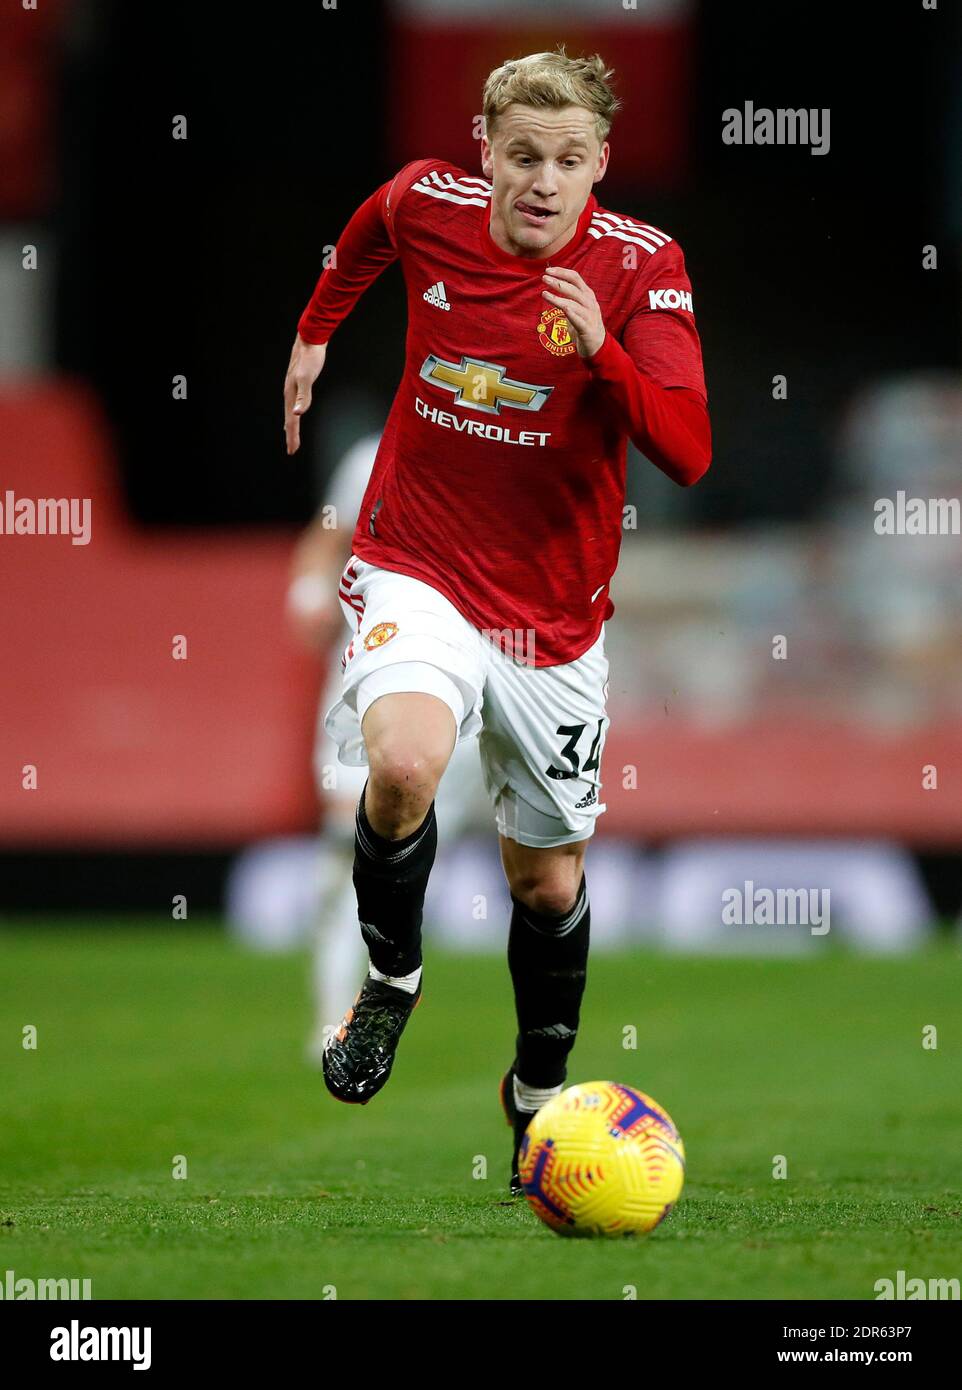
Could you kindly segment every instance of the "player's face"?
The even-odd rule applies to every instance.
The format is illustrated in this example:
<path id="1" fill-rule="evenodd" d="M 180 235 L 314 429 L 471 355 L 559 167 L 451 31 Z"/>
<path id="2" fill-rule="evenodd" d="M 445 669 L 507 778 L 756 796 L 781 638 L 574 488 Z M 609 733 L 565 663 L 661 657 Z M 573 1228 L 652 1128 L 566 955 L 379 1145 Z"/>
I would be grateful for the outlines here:
<path id="1" fill-rule="evenodd" d="M 504 250 L 516 255 L 546 258 L 570 240 L 594 184 L 605 174 L 610 146 L 598 142 L 594 114 L 578 105 L 549 111 L 513 103 L 499 118 L 490 139 L 482 139 L 482 169 L 493 186 L 490 232 L 493 239 Z"/>

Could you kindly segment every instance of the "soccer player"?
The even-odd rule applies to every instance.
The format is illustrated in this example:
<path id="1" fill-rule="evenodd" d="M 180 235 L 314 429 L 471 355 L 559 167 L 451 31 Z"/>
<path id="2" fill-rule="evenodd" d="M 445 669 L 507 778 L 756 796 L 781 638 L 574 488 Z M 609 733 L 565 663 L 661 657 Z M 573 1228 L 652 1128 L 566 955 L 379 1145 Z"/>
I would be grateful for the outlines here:
<path id="1" fill-rule="evenodd" d="M 501 1083 L 501 1102 L 514 1132 L 511 1189 L 519 1193 L 518 1151 L 530 1117 L 564 1086 L 585 984 L 590 936 L 584 854 L 602 805 L 600 766 L 608 720 L 604 624 L 613 611 L 608 589 L 620 548 L 627 437 L 677 484 L 692 485 L 710 465 L 711 435 L 690 284 L 678 242 L 646 222 L 602 209 L 592 190 L 608 168 L 608 131 L 618 104 L 601 57 L 570 58 L 561 50 L 507 62 L 489 75 L 483 92 L 482 178 L 437 159 L 418 159 L 376 190 L 351 218 L 299 322 L 285 384 L 285 429 L 291 455 L 334 330 L 381 271 L 399 259 L 409 298 L 406 360 L 340 584 L 340 597 L 357 630 L 347 650 L 342 692 L 325 720 L 346 764 L 367 764 L 367 780 L 356 810 L 354 877 L 361 932 L 371 958 L 367 978 L 323 1056 L 326 1087 L 341 1101 L 366 1104 L 388 1080 L 402 1033 L 421 995 L 421 908 L 436 846 L 435 794 L 456 742 L 476 732 L 513 905 L 507 951 L 517 1014 L 516 1052 Z"/>

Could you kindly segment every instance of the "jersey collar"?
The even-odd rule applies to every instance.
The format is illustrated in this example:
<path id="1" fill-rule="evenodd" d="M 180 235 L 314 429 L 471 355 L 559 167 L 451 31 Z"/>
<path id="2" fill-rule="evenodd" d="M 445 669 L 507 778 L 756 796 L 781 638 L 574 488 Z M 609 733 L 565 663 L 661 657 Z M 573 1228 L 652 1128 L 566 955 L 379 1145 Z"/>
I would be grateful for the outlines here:
<path id="1" fill-rule="evenodd" d="M 594 194 L 590 194 L 573 235 L 567 243 L 549 257 L 524 257 L 505 252 L 494 241 L 489 231 L 490 209 L 483 214 L 481 224 L 481 238 L 483 247 L 491 259 L 529 274 L 542 274 L 546 265 L 565 265 L 584 238 L 598 204 Z"/>

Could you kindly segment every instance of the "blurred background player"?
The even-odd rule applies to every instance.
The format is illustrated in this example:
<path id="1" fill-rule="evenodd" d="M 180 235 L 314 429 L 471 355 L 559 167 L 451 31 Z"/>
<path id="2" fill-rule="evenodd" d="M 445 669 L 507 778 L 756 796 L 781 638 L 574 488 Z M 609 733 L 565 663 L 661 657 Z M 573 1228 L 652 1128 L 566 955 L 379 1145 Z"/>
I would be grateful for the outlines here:
<path id="1" fill-rule="evenodd" d="M 313 971 L 314 1026 L 308 1044 L 308 1059 L 320 1066 L 327 1035 L 338 1023 L 356 991 L 356 980 L 366 953 L 359 931 L 353 878 L 355 813 L 368 770 L 339 763 L 336 744 L 324 730 L 324 716 L 338 698 L 341 684 L 344 619 L 338 599 L 338 579 L 349 559 L 351 539 L 377 452 L 380 435 L 372 432 L 356 441 L 337 463 L 326 489 L 327 498 L 296 546 L 285 607 L 291 631 L 310 651 L 332 651 L 318 711 L 313 761 L 315 784 L 322 805 L 320 891 L 313 942 Z M 445 837 L 458 838 L 485 805 L 476 737 L 458 745 L 437 797 L 439 808 L 443 808 Z"/>

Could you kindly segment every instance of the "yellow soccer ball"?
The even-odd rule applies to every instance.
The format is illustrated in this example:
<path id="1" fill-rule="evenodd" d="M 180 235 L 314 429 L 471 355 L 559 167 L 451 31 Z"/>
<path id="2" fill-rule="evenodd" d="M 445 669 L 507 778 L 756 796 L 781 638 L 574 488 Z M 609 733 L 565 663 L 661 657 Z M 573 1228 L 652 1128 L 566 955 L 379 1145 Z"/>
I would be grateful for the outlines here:
<path id="1" fill-rule="evenodd" d="M 526 1197 L 536 1214 L 558 1234 L 577 1236 L 613 1236 L 646 1234 L 661 1222 L 679 1198 L 684 1181 L 685 1153 L 683 1142 L 667 1112 L 647 1095 L 622 1084 L 600 1081 L 572 1086 L 549 1101 L 534 1115 L 524 1137 L 519 1157 L 519 1173 Z"/>

